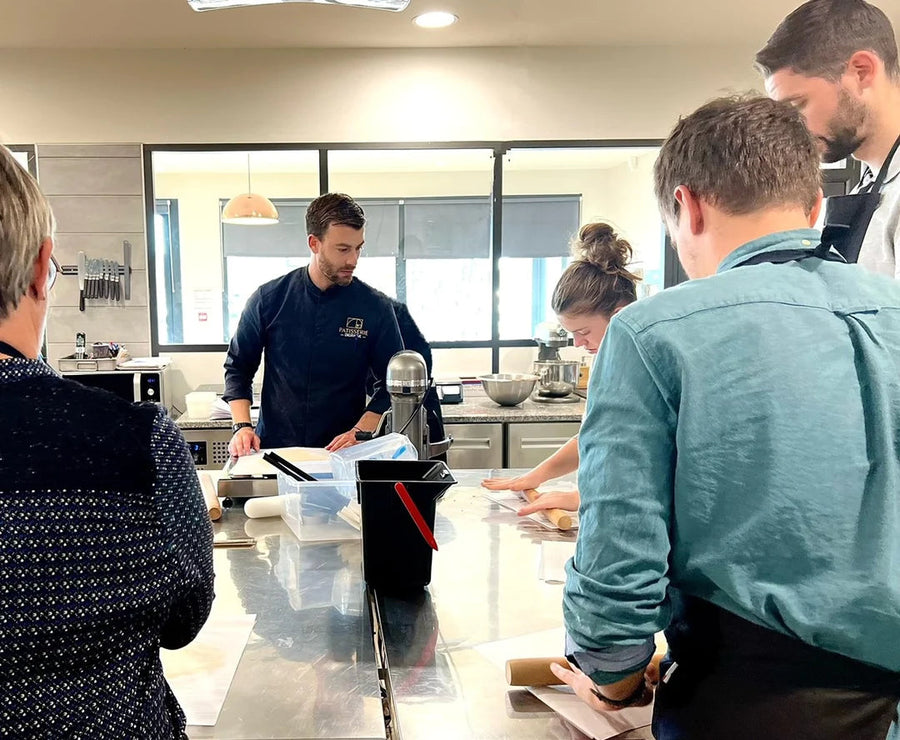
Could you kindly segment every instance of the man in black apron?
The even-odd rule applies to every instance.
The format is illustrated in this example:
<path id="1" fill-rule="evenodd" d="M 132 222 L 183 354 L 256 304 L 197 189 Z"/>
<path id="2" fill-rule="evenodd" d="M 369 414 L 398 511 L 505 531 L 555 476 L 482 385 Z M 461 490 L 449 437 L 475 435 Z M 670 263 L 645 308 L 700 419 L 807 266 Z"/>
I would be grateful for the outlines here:
<path id="1" fill-rule="evenodd" d="M 900 138 L 900 68 L 893 29 L 885 13 L 863 0 L 812 0 L 798 7 L 780 24 L 763 49 L 756 56 L 756 64 L 765 76 L 766 88 L 771 97 L 789 102 L 800 110 L 810 130 L 818 140 L 823 162 L 834 163 L 852 156 L 865 163 L 862 179 L 850 195 L 830 197 L 827 202 L 823 240 L 831 243 L 849 262 L 856 262 L 874 272 L 900 278 L 900 181 L 900 158 L 893 157 Z"/>
<path id="2" fill-rule="evenodd" d="M 798 113 L 788 105 L 760 97 L 713 101 L 679 122 L 661 149 L 655 168 L 656 197 L 690 282 L 626 307 L 612 319 L 595 364 L 579 441 L 580 529 L 564 592 L 567 656 L 580 670 L 553 669 L 591 706 L 606 711 L 647 701 L 645 670 L 654 652 L 654 633 L 665 630 L 671 654 L 662 662 L 654 712 L 656 740 L 884 740 L 900 699 L 900 502 L 900 284 L 851 265 L 827 245 L 820 247 L 814 224 L 822 203 L 817 146 Z"/>

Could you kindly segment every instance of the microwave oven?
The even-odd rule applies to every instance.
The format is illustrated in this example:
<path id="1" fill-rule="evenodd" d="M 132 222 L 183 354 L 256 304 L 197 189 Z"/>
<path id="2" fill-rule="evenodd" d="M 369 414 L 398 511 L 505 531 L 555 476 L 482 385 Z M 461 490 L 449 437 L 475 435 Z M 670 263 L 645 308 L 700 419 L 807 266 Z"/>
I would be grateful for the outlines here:
<path id="1" fill-rule="evenodd" d="M 80 371 L 67 371 L 61 372 L 62 377 L 75 381 L 87 386 L 108 391 L 126 400 L 135 402 L 146 401 L 163 404 L 168 407 L 166 393 L 165 375 L 166 369 L 144 369 L 140 370 Z"/>

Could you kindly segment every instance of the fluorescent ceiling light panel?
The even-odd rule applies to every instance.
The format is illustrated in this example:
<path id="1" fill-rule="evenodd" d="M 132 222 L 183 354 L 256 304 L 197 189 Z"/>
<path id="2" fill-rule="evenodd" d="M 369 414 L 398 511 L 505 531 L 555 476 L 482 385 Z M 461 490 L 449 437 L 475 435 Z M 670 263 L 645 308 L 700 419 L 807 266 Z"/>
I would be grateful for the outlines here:
<path id="1" fill-rule="evenodd" d="M 300 2 L 320 4 L 329 4 L 397 11 L 405 10 L 411 0 L 188 0 L 189 5 L 196 11 L 202 11 L 259 5 L 278 4 L 288 2 Z"/>

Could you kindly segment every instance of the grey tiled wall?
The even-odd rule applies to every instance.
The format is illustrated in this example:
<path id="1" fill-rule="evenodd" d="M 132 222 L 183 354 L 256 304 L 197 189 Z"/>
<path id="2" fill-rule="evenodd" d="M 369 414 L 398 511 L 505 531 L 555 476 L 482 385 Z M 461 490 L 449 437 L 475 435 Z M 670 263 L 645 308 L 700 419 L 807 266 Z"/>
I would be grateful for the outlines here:
<path id="1" fill-rule="evenodd" d="M 48 360 L 55 367 L 59 358 L 74 352 L 75 333 L 85 331 L 88 344 L 97 341 L 115 341 L 127 346 L 134 356 L 150 355 L 150 337 L 141 149 L 140 145 L 37 145 L 38 175 L 42 189 L 49 199 L 57 221 L 56 258 L 62 265 L 76 265 L 78 251 L 84 251 L 88 257 L 123 261 L 122 241 L 128 240 L 132 246 L 132 292 L 130 300 L 113 303 L 103 299 L 88 301 L 85 312 L 78 311 L 78 287 L 76 275 L 60 275 L 52 294 L 47 331 Z"/>

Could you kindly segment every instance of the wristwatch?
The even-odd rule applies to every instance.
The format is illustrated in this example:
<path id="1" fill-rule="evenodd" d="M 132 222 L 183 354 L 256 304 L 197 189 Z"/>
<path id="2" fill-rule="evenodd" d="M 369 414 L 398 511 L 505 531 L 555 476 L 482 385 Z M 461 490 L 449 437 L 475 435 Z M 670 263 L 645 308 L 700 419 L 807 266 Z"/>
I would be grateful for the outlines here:
<path id="1" fill-rule="evenodd" d="M 619 700 L 610 698 L 604 695 L 594 686 L 591 690 L 595 697 L 608 704 L 616 708 L 624 708 L 633 705 L 643 697 L 646 690 L 645 682 L 641 680 L 633 692 L 628 696 Z"/>
<path id="2" fill-rule="evenodd" d="M 233 434 L 238 432 L 240 429 L 248 427 L 252 429 L 253 428 L 253 424 L 249 422 L 238 422 L 233 424 L 232 425 L 232 430 Z"/>

